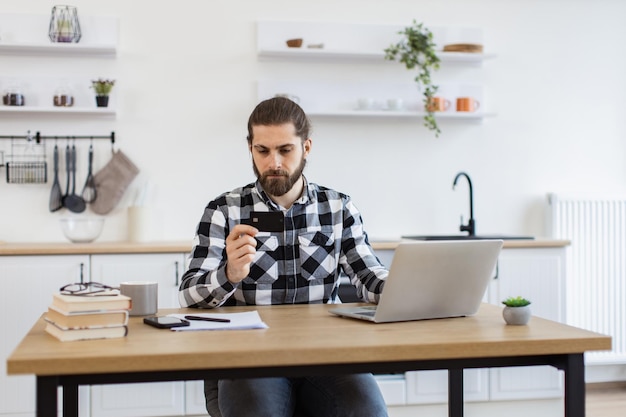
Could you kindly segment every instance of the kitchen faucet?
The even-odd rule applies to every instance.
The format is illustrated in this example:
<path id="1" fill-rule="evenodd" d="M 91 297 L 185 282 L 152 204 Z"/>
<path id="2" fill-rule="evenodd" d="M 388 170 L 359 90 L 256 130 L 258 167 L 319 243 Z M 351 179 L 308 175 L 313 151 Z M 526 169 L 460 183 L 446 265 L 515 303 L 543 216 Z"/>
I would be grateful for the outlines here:
<path id="1" fill-rule="evenodd" d="M 469 236 L 475 236 L 475 223 L 473 215 L 473 194 L 472 183 L 470 178 L 468 174 L 464 172 L 459 172 L 456 176 L 453 183 L 453 190 L 456 185 L 459 178 L 463 176 L 467 180 L 469 187 L 469 197 L 470 213 L 470 217 L 467 225 L 463 225 L 463 219 L 461 215 L 461 220 L 460 231 L 465 231 L 469 232 Z"/>

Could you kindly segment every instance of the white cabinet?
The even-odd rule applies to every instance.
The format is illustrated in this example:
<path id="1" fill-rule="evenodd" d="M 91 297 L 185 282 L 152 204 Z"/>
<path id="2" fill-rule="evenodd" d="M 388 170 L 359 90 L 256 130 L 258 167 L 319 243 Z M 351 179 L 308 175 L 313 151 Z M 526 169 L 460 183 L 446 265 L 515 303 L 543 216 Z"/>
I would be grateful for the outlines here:
<path id="1" fill-rule="evenodd" d="M 485 296 L 487 302 L 501 306 L 501 301 L 507 297 L 521 295 L 531 300 L 531 307 L 534 315 L 557 321 L 564 321 L 564 280 L 565 248 L 516 248 L 502 250 L 494 276 Z M 536 366 L 532 367 L 514 367 L 464 370 L 465 400 L 469 402 L 484 401 L 515 400 L 561 397 L 563 393 L 562 372 L 550 366 Z M 407 389 L 407 404 L 425 404 L 447 402 L 447 371 L 418 371 L 406 373 Z"/>
<path id="2" fill-rule="evenodd" d="M 80 282 L 82 269 L 85 281 L 89 280 L 88 274 L 90 262 L 89 255 L 67 255 L 63 256 L 0 256 L 0 275 L 2 290 L 0 294 L 0 356 L 2 360 L 0 364 L 0 415 L 11 416 L 21 415 L 33 416 L 35 412 L 35 376 L 6 376 L 6 359 L 39 317 L 46 312 L 52 300 L 52 294 L 65 284 L 69 283 Z M 87 410 L 84 406 L 88 404 L 88 389 L 80 387 L 80 414 L 84 416 Z"/>
<path id="3" fill-rule="evenodd" d="M 0 345 L 0 355 L 3 359 L 0 365 L 0 416 L 35 416 L 35 378 L 31 376 L 6 376 L 6 364 L 5 360 L 37 319 L 46 311 L 52 300 L 52 295 L 64 284 L 83 281 L 96 281 L 115 285 L 128 280 L 149 280 L 159 282 L 159 308 L 179 308 L 177 297 L 179 280 L 185 266 L 185 254 L 179 253 L 162 254 L 84 255 L 28 256 L 0 256 L 0 277 L 3 289 L 0 293 L 1 330 Z M 83 417 L 109 417 L 185 415 L 185 382 L 165 382 L 163 383 L 111 385 L 80 387 L 79 415 Z"/>
<path id="4" fill-rule="evenodd" d="M 185 264 L 185 255 L 178 253 L 162 253 L 158 254 L 137 254 L 91 255 L 91 276 L 92 280 L 116 286 L 125 281 L 153 281 L 158 283 L 158 308 L 179 308 L 178 297 L 178 288 Z"/>
<path id="5" fill-rule="evenodd" d="M 259 61 L 258 99 L 262 100 L 278 94 L 286 94 L 297 97 L 300 103 L 310 116 L 331 117 L 354 117 L 406 119 L 415 119 L 424 117 L 423 98 L 414 81 L 415 73 L 404 68 L 403 63 L 384 61 L 384 49 L 399 40 L 398 32 L 403 29 L 403 25 L 384 25 L 326 22 L 258 21 L 257 26 L 257 50 Z M 430 28 L 440 51 L 441 70 L 433 75 L 433 82 L 439 86 L 438 94 L 452 103 L 447 111 L 435 113 L 438 119 L 481 120 L 494 114 L 486 110 L 482 86 L 483 78 L 480 68 L 484 60 L 494 58 L 494 54 L 450 52 L 441 52 L 443 45 L 456 42 L 482 43 L 482 30 L 477 28 L 459 31 L 446 28 Z M 455 98 L 471 96 L 481 103 L 477 112 L 457 112 L 455 108 Z M 299 48 L 288 48 L 285 41 L 291 38 L 303 38 L 303 46 Z M 358 109 L 357 102 L 361 97 L 373 100 L 373 105 L 366 110 Z M 401 99 L 404 105 L 399 108 L 389 108 L 386 101 L 390 99 Z M 317 45 L 323 48 L 310 48 Z"/>
<path id="6" fill-rule="evenodd" d="M 204 391 L 204 381 L 185 381 L 185 393 L 186 397 L 185 406 L 185 415 L 201 415 L 206 416 L 207 414 L 205 398 Z"/>
<path id="7" fill-rule="evenodd" d="M 407 404 L 426 404 L 447 403 L 448 399 L 448 372 L 445 370 L 433 370 L 431 371 L 425 371 L 407 372 L 405 376 L 407 383 Z M 489 401 L 489 370 L 485 369 L 472 369 L 463 371 L 464 395 L 464 402 Z"/>
<path id="8" fill-rule="evenodd" d="M 99 385 L 91 387 L 91 417 L 127 417 L 185 415 L 185 382 L 161 382 L 159 383 L 146 383 L 111 385 Z M 185 255 L 177 253 L 171 254 L 135 254 L 91 255 L 91 275 L 93 280 L 116 286 L 125 281 L 156 281 L 158 285 L 158 308 L 180 308 L 177 297 L 179 281 L 185 264 Z"/>
<path id="9" fill-rule="evenodd" d="M 51 301 L 51 294 L 64 284 L 81 280 L 81 270 L 83 281 L 97 281 L 116 285 L 123 281 L 136 280 L 158 281 L 159 285 L 159 308 L 178 307 L 177 294 L 187 255 L 182 253 L 146 254 L 23 256 L 0 256 L 0 274 L 3 290 L 0 294 L 1 323 L 0 352 L 5 359 L 39 316 L 45 312 Z M 495 276 L 486 296 L 487 301 L 497 305 L 506 297 L 520 295 L 530 299 L 534 315 L 560 321 L 564 319 L 564 276 L 565 248 L 512 248 L 502 250 Z M 173 382 L 109 385 L 80 388 L 80 417 L 129 417 L 206 415 L 202 381 Z M 561 372 L 549 367 L 521 367 L 510 368 L 472 369 L 464 372 L 465 400 L 473 406 L 500 401 L 544 399 L 563 396 Z M 447 373 L 443 370 L 409 372 L 403 375 L 376 375 L 386 401 L 396 411 L 404 407 L 427 407 L 447 402 Z M 7 376 L 4 359 L 0 365 L 0 416 L 34 416 L 35 392 L 34 376 Z M 378 250 L 377 254 L 385 265 L 390 266 L 393 250 Z"/>
<path id="10" fill-rule="evenodd" d="M 533 315 L 564 323 L 565 299 L 564 287 L 565 248 L 545 248 L 539 249 L 525 248 L 523 249 L 504 249 L 499 260 L 498 277 L 489 288 L 490 303 L 502 306 L 501 301 L 510 296 L 522 296 L 532 301 L 531 307 Z M 563 395 L 563 372 L 549 366 L 530 367 L 496 368 L 491 369 L 491 382 L 490 399 L 495 400 L 511 400 L 518 399 L 559 397 Z"/>

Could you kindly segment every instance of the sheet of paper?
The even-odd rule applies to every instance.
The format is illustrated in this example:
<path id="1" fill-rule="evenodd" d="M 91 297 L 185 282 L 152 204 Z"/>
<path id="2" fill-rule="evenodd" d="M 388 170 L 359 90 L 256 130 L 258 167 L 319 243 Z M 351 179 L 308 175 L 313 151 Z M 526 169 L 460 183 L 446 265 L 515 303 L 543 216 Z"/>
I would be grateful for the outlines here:
<path id="1" fill-rule="evenodd" d="M 264 329 L 269 328 L 261 319 L 257 311 L 248 311 L 250 312 L 230 313 L 198 313 L 188 314 L 195 316 L 217 318 L 231 320 L 227 323 L 206 321 L 189 320 L 190 326 L 172 328 L 172 330 L 177 331 L 213 330 L 230 330 L 253 329 Z M 169 316 L 175 317 L 183 319 L 186 314 L 170 314 Z"/>

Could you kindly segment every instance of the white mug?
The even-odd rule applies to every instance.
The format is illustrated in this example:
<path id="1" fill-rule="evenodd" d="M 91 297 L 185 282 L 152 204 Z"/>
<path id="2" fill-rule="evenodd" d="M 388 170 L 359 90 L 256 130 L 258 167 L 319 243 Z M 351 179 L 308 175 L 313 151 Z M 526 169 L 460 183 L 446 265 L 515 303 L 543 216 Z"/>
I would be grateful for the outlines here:
<path id="1" fill-rule="evenodd" d="M 140 281 L 128 281 L 120 283 L 120 293 L 131 298 L 131 304 L 132 308 L 129 312 L 130 316 L 144 316 L 156 314 L 158 309 L 158 282 Z"/>
<path id="2" fill-rule="evenodd" d="M 375 106 L 375 100 L 372 98 L 367 98 L 363 97 L 365 98 L 359 98 L 357 102 L 358 109 L 363 110 L 370 110 L 374 108 Z"/>
<path id="3" fill-rule="evenodd" d="M 400 98 L 391 98 L 387 100 L 387 108 L 390 110 L 403 110 L 404 108 L 404 103 L 402 99 Z"/>

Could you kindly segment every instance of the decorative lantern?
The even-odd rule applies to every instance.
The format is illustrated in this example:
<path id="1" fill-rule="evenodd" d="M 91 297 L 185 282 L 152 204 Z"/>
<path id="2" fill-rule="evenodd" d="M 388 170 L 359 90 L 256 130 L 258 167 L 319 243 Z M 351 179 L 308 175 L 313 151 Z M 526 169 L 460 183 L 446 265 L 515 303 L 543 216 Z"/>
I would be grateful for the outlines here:
<path id="1" fill-rule="evenodd" d="M 81 31 L 76 8 L 75 6 L 57 5 L 52 8 L 49 30 L 49 37 L 52 42 L 69 43 L 78 43 L 81 38 Z"/>

